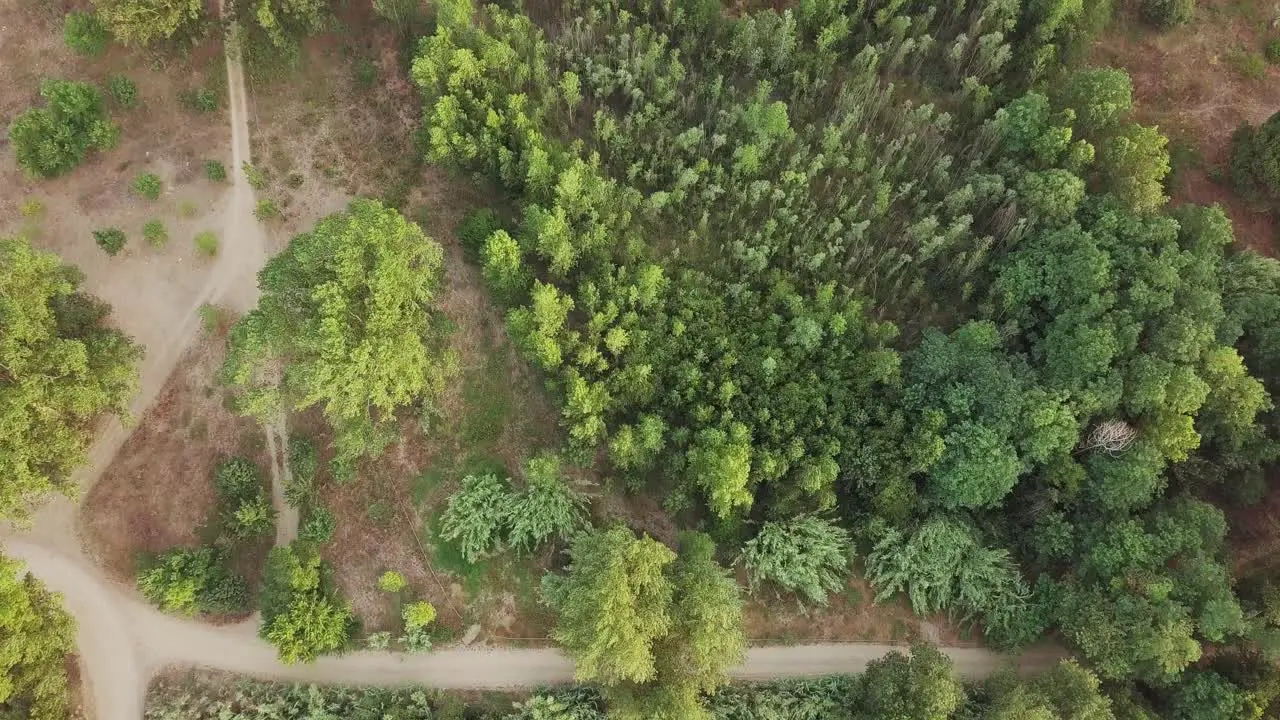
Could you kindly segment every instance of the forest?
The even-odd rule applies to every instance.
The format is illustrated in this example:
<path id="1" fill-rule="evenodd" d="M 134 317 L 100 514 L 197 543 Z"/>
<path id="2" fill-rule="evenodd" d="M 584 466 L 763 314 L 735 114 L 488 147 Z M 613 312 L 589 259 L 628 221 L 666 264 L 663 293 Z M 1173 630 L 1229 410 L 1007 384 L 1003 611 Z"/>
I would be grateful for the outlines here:
<path id="1" fill-rule="evenodd" d="M 1085 59 L 1118 8 L 1089 0 L 803 0 L 730 11 L 717 0 L 436 0 L 425 13 L 416 2 L 374 1 L 376 12 L 405 31 L 407 72 L 423 108 L 411 153 L 487 189 L 494 201 L 459 224 L 456 239 L 504 317 L 506 335 L 554 400 L 564 445 L 501 472 L 468 473 L 436 520 L 465 563 L 552 546 L 565 552 L 536 590 L 583 687 L 539 695 L 498 716 L 514 720 L 834 718 L 1222 719 L 1280 717 L 1280 583 L 1274 562 L 1242 570 L 1233 563 L 1231 520 L 1273 494 L 1280 443 L 1280 263 L 1239 245 L 1224 207 L 1170 201 L 1171 146 L 1159 127 L 1139 122 L 1130 75 Z M 298 235 L 260 271 L 258 305 L 232 325 L 219 378 L 239 413 L 263 422 L 316 407 L 331 433 L 328 473 L 345 483 L 397 442 L 404 418 L 425 429 L 459 369 L 441 296 L 448 239 L 432 239 L 387 198 L 357 200 Z M 141 350 L 104 321 L 111 309 L 82 292 L 74 269 L 19 237 L 0 244 L 0 516 L 22 521 L 83 462 L 96 416 L 124 412 Z M 821 608 L 857 573 L 871 583 L 877 603 L 903 598 L 918 616 L 944 614 L 1005 653 L 1054 642 L 1074 657 L 1039 676 L 961 684 L 944 654 L 924 644 L 872 663 L 865 674 L 758 686 L 730 685 L 727 672 L 745 658 L 744 595 L 782 594 L 800 607 Z M 261 585 L 261 634 L 289 664 L 353 648 L 360 624 L 318 552 L 342 521 L 315 501 L 316 448 L 290 446 L 293 481 L 285 493 L 305 518 L 299 539 L 270 551 Z M 249 611 L 247 584 L 226 560 L 245 538 L 270 536 L 274 514 L 255 469 L 229 459 L 214 477 L 223 513 L 208 547 L 174 549 L 138 570 L 138 591 L 168 613 Z M 90 85 L 58 81 L 41 86 L 45 104 L 15 118 L 9 135 L 18 165 L 35 178 L 61 175 L 118 141 L 103 95 Z M 34 680 L 70 642 L 67 618 L 32 579 L 0 588 L 15 599 L 2 614 L 0 706 L 55 719 L 66 684 Z M 258 687 L 239 699 L 153 705 L 147 717 L 449 717 L 424 693 L 348 694 Z M 73 35 L 91 50 L 98 32 L 131 47 L 174 36 L 203 12 L 200 2 L 104 0 Z M 1280 208 L 1280 112 L 1263 124 L 1238 128 L 1222 182 L 1264 214 Z M 681 531 L 675 544 L 592 514 L 592 495 L 570 480 L 578 468 L 660 505 Z M 252 38 L 292 53 L 298 37 L 325 27 L 328 2 L 262 0 L 247 18 Z M 408 601 L 396 649 L 427 653 L 435 607 Z M 1189 22 L 1195 5 L 1185 0 L 1144 0 L 1139 16 L 1158 28 Z M 401 601 L 404 578 L 388 572 L 378 586 Z M 394 640 L 384 632 L 366 646 L 385 650 Z"/>

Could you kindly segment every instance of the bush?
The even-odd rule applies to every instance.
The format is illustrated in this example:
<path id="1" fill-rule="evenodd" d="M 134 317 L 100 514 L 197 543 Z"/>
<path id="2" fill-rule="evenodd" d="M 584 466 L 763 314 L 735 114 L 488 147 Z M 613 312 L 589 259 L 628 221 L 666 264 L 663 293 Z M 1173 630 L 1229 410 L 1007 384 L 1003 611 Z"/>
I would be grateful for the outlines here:
<path id="1" fill-rule="evenodd" d="M 217 493 L 224 501 L 238 502 L 259 496 L 262 492 L 262 481 L 257 467 L 249 460 L 239 457 L 233 457 L 220 463 L 215 469 L 214 482 Z"/>
<path id="2" fill-rule="evenodd" d="M 247 586 L 243 580 L 228 571 L 223 554 L 212 548 L 205 547 L 196 549 L 178 548 L 162 554 L 140 572 L 137 579 L 138 589 L 147 599 L 165 611 L 183 614 L 206 613 L 240 613 L 247 608 L 248 597 Z"/>
<path id="3" fill-rule="evenodd" d="M 136 176 L 131 186 L 134 193 L 148 200 L 153 201 L 158 200 L 161 194 L 163 187 L 161 179 L 153 173 L 143 173 Z"/>
<path id="4" fill-rule="evenodd" d="M 261 594 L 262 623 L 259 635 L 276 646 L 281 660 L 287 663 L 312 661 L 321 654 L 336 651 L 348 642 L 354 623 L 354 616 L 349 605 L 338 597 L 329 578 L 331 571 L 316 554 L 289 547 L 272 549 L 268 557 Z"/>
<path id="5" fill-rule="evenodd" d="M 204 163 L 205 176 L 211 181 L 216 182 L 224 182 L 227 178 L 227 172 L 225 166 L 222 162 L 215 160 L 209 160 Z"/>
<path id="6" fill-rule="evenodd" d="M 484 557 L 497 552 L 503 547 L 505 536 L 512 512 L 513 496 L 506 481 L 493 474 L 465 476 L 458 492 L 450 497 L 446 508 L 441 517 L 441 538 L 456 545 L 463 558 L 469 563 L 474 564 Z"/>
<path id="7" fill-rule="evenodd" d="M 190 111 L 203 113 L 216 111 L 220 105 L 218 93 L 204 87 L 182 91 L 179 95 L 179 101 L 182 106 Z"/>
<path id="8" fill-rule="evenodd" d="M 1265 198 L 1280 199 L 1280 113 L 1276 113 L 1258 127 L 1243 125 L 1234 133 L 1232 142 L 1231 173 L 1232 182 L 1239 193 L 1247 198 L 1258 199 Z"/>
<path id="9" fill-rule="evenodd" d="M 279 217 L 280 213 L 279 207 L 273 199 L 262 199 L 257 202 L 254 212 L 255 217 L 261 221 L 265 221 L 274 218 Z"/>
<path id="10" fill-rule="evenodd" d="M 47 178 L 67 173 L 83 162 L 90 150 L 104 150 L 116 146 L 119 130 L 109 119 L 101 93 L 91 84 L 80 82 L 49 80 L 42 83 L 41 94 L 48 104 L 42 108 L 30 108 L 16 117 L 10 127 L 9 136 L 15 150 L 17 164 L 30 175 Z"/>
<path id="11" fill-rule="evenodd" d="M 388 593 L 398 593 L 405 589 L 407 583 L 403 575 L 398 572 L 389 570 L 383 573 L 378 579 L 377 584 L 379 590 Z"/>
<path id="12" fill-rule="evenodd" d="M 41 220 L 45 216 L 47 209 L 46 205 L 38 199 L 33 198 L 21 202 L 19 206 L 19 211 L 24 219 L 36 221 Z"/>
<path id="13" fill-rule="evenodd" d="M 336 517 L 329 509 L 322 506 L 312 509 L 306 520 L 299 529 L 299 539 L 318 545 L 330 542 L 336 529 Z"/>
<path id="14" fill-rule="evenodd" d="M 1141 13 L 1144 20 L 1156 27 L 1163 29 L 1169 29 L 1191 21 L 1194 17 L 1196 6 L 1195 0 L 1142 0 Z"/>
<path id="15" fill-rule="evenodd" d="M 196 248 L 199 253 L 207 257 L 214 257 L 218 254 L 219 246 L 219 242 L 216 234 L 212 231 L 203 231 L 195 235 L 194 242 Z"/>
<path id="16" fill-rule="evenodd" d="M 468 214 L 458 226 L 456 232 L 460 240 L 466 257 L 473 262 L 479 262 L 483 251 L 490 237 L 501 228 L 496 213 L 490 209 L 486 208 Z"/>
<path id="17" fill-rule="evenodd" d="M 136 83 L 124 75 L 112 75 L 108 82 L 108 90 L 114 102 L 121 107 L 127 109 L 132 109 L 138 106 L 138 89 Z"/>
<path id="18" fill-rule="evenodd" d="M 256 190 L 262 190 L 266 188 L 267 184 L 267 178 L 265 172 L 245 161 L 242 165 L 243 173 L 250 187 Z"/>
<path id="19" fill-rule="evenodd" d="M 104 53 L 110 40 L 110 35 L 107 29 L 95 15 L 89 12 L 77 11 L 68 14 L 65 18 L 64 25 L 64 41 L 68 48 L 82 56 L 89 57 L 97 57 Z"/>
<path id="20" fill-rule="evenodd" d="M 160 248 L 167 244 L 169 237 L 168 231 L 161 220 L 154 219 L 146 222 L 143 226 L 143 235 L 145 240 L 154 248 Z"/>
<path id="21" fill-rule="evenodd" d="M 93 231 L 94 240 L 100 248 L 110 256 L 116 256 L 124 247 L 127 241 L 126 235 L 120 228 L 114 227 L 110 227 Z"/>
<path id="22" fill-rule="evenodd" d="M 437 613 L 433 605 L 425 600 L 406 605 L 403 610 L 402 615 L 404 623 L 404 635 L 399 639 L 408 652 L 424 652 L 430 649 L 431 645 L 428 627 L 435 620 Z"/>
<path id="23" fill-rule="evenodd" d="M 1264 54 L 1267 61 L 1274 64 L 1276 63 L 1280 63 L 1280 38 L 1269 41 L 1265 47 Z"/>

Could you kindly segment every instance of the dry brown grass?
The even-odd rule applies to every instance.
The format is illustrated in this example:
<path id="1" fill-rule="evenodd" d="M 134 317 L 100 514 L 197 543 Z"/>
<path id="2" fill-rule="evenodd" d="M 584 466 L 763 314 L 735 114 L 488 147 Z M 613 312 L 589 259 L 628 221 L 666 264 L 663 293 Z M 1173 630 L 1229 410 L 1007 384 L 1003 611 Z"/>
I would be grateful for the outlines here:
<path id="1" fill-rule="evenodd" d="M 1274 25 L 1276 9 L 1262 0 L 1200 0 L 1196 18 L 1192 23 L 1161 34 L 1143 25 L 1132 8 L 1122 9 L 1112 30 L 1095 46 L 1091 61 L 1098 65 L 1112 65 L 1126 69 L 1133 80 L 1137 118 L 1142 122 L 1155 124 L 1174 141 L 1194 147 L 1200 159 L 1179 168 L 1172 191 L 1175 202 L 1222 203 L 1235 224 L 1238 243 L 1273 256 L 1276 252 L 1276 221 L 1270 214 L 1256 211 L 1221 184 L 1210 180 L 1210 170 L 1224 170 L 1229 157 L 1231 133 L 1243 122 L 1258 124 L 1280 109 L 1280 67 L 1267 65 L 1262 79 L 1249 78 L 1241 71 L 1241 58 L 1248 53 L 1261 53 L 1266 42 L 1280 36 Z"/>
<path id="2" fill-rule="evenodd" d="M 163 551 L 175 546 L 193 546 L 209 539 L 200 533 L 217 501 L 211 477 L 216 464 L 232 455 L 246 456 L 262 468 L 268 467 L 263 435 L 253 420 L 237 416 L 224 405 L 224 393 L 214 379 L 226 351 L 222 337 L 204 337 L 186 352 L 155 403 L 82 503 L 81 526 L 87 552 L 118 579 L 132 583 L 137 555 Z M 237 561 L 236 568 L 255 583 L 265 548 L 255 548 Z"/>

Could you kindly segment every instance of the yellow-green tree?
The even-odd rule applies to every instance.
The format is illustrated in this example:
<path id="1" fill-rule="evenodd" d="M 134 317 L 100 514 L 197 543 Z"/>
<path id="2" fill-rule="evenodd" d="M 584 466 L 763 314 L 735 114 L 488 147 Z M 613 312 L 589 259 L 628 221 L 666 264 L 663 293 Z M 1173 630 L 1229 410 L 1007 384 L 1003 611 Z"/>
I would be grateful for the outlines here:
<path id="1" fill-rule="evenodd" d="M 30 720 L 62 720 L 67 716 L 68 686 L 65 661 L 74 648 L 75 622 L 61 607 L 60 597 L 27 573 L 19 562 L 0 555 L 0 716 L 23 718 Z"/>
<path id="2" fill-rule="evenodd" d="M 77 290 L 82 276 L 53 254 L 34 250 L 25 239 L 0 239 L 0 518 L 26 520 L 33 504 L 51 493 L 72 494 L 71 473 L 85 461 L 94 422 L 103 412 L 124 416 L 137 383 L 136 365 L 142 352 L 126 335 L 103 324 L 110 307 Z"/>
<path id="3" fill-rule="evenodd" d="M 295 236 L 286 250 L 271 260 L 258 276 L 262 294 L 257 308 L 246 315 L 231 331 L 223 378 L 241 393 L 241 411 L 262 418 L 283 406 L 301 409 L 319 405 L 335 430 L 339 458 L 349 462 L 366 453 L 381 451 L 390 437 L 386 426 L 398 409 L 439 394 L 453 364 L 452 356 L 437 347 L 433 317 L 443 258 L 440 246 L 394 210 L 370 199 L 353 202 L 347 211 L 322 218 L 312 231 Z"/>
<path id="4" fill-rule="evenodd" d="M 167 39 L 174 36 L 178 31 L 200 19 L 204 11 L 204 2 L 200 0 L 94 0 L 98 15 L 120 43 L 132 46 L 146 46 L 157 40 Z"/>

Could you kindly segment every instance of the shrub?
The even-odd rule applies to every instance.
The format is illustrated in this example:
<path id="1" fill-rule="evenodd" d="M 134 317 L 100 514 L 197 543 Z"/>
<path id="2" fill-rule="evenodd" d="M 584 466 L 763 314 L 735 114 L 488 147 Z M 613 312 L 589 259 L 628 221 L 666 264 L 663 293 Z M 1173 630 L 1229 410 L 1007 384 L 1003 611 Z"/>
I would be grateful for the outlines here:
<path id="1" fill-rule="evenodd" d="M 811 515 L 802 515 L 781 522 L 765 521 L 757 535 L 745 544 L 741 558 L 748 571 L 751 592 L 756 592 L 761 583 L 767 582 L 800 595 L 809 601 L 822 605 L 827 603 L 829 593 L 839 592 L 846 585 L 853 546 L 848 532 L 829 520 Z"/>
<path id="2" fill-rule="evenodd" d="M 108 81 L 108 90 L 114 102 L 121 107 L 127 109 L 132 109 L 138 106 L 138 89 L 136 83 L 124 75 L 112 75 Z"/>
<path id="3" fill-rule="evenodd" d="M 329 580 L 331 571 L 315 553 L 289 546 L 272 550 L 268 556 L 260 599 L 262 620 L 259 635 L 277 647 L 280 659 L 285 662 L 312 661 L 321 654 L 338 650 L 347 642 L 354 624 L 354 617 L 350 607 L 338 597 Z"/>
<path id="4" fill-rule="evenodd" d="M 195 247 L 199 253 L 207 257 L 213 257 L 218 254 L 219 246 L 219 242 L 216 234 L 212 231 L 203 231 L 195 235 L 194 240 Z"/>
<path id="5" fill-rule="evenodd" d="M 148 600 L 167 612 L 193 614 L 197 612 L 216 613 L 237 613 L 246 610 L 248 598 L 247 587 L 243 580 L 228 571 L 223 554 L 212 548 L 204 547 L 195 549 L 179 548 L 162 554 L 140 572 L 137 579 L 138 589 Z"/>
<path id="6" fill-rule="evenodd" d="M 110 40 L 110 35 L 107 29 L 95 15 L 89 12 L 77 11 L 68 14 L 65 18 L 64 25 L 64 41 L 68 48 L 80 55 L 88 57 L 97 57 L 104 53 Z"/>
<path id="7" fill-rule="evenodd" d="M 224 182 L 227 178 L 227 172 L 225 166 L 222 162 L 215 160 L 209 160 L 204 163 L 205 176 L 211 181 L 216 182 Z"/>
<path id="8" fill-rule="evenodd" d="M 1267 62 L 1260 53 L 1240 49 L 1230 56 L 1231 61 L 1239 73 L 1246 78 L 1253 80 L 1260 80 L 1266 77 L 1267 71 Z"/>
<path id="9" fill-rule="evenodd" d="M 29 109 L 17 116 L 11 125 L 9 133 L 19 167 L 33 176 L 48 178 L 66 173 L 82 163 L 91 149 L 104 150 L 116 146 L 119 129 L 109 119 L 101 93 L 89 83 L 54 80 L 49 80 L 42 83 L 41 94 L 47 103 L 46 107 Z"/>
<path id="10" fill-rule="evenodd" d="M 262 190 L 266 188 L 267 184 L 267 178 L 265 172 L 249 163 L 245 162 L 242 166 L 243 173 L 250 187 L 256 190 Z"/>
<path id="11" fill-rule="evenodd" d="M 494 233 L 500 229 L 500 225 L 497 215 L 493 210 L 486 208 L 468 214 L 460 223 L 456 231 L 462 245 L 466 257 L 473 262 L 478 262 L 489 239 Z"/>
<path id="12" fill-rule="evenodd" d="M 127 241 L 126 235 L 120 228 L 114 227 L 110 227 L 93 231 L 94 240 L 100 248 L 110 256 L 116 256 L 124 247 Z"/>
<path id="13" fill-rule="evenodd" d="M 399 572 L 388 570 L 381 575 L 377 582 L 378 589 L 384 592 L 391 593 L 398 593 L 405 589 L 407 583 L 403 575 Z"/>
<path id="14" fill-rule="evenodd" d="M 261 221 L 265 221 L 274 218 L 279 217 L 280 213 L 279 207 L 273 199 L 262 199 L 257 202 L 254 212 L 255 217 Z"/>
<path id="15" fill-rule="evenodd" d="M 336 529 L 336 517 L 329 509 L 322 506 L 312 509 L 306 520 L 299 529 L 299 539 L 315 544 L 325 544 L 330 542 Z"/>
<path id="16" fill-rule="evenodd" d="M 312 442 L 305 437 L 292 437 L 289 443 L 289 457 L 290 481 L 285 489 L 285 498 L 291 505 L 300 506 L 312 499 L 319 462 L 318 454 Z"/>
<path id="17" fill-rule="evenodd" d="M 167 230 L 162 221 L 158 219 L 153 219 L 143 224 L 143 234 L 144 238 L 152 247 L 159 248 L 163 247 L 169 241 L 169 235 Z"/>
<path id="18" fill-rule="evenodd" d="M 1264 54 L 1267 61 L 1274 64 L 1276 63 L 1280 63 L 1280 38 L 1269 41 L 1265 47 Z"/>
<path id="19" fill-rule="evenodd" d="M 300 189 L 305 182 L 305 178 L 301 173 L 293 172 L 295 173 L 290 173 L 286 181 L 287 185 L 292 189 Z"/>
<path id="20" fill-rule="evenodd" d="M 228 519 L 230 530 L 236 538 L 262 537 L 268 536 L 274 529 L 275 511 L 265 496 L 261 496 L 241 501 L 231 513 Z"/>
<path id="21" fill-rule="evenodd" d="M 404 635 L 399 639 L 408 652 L 424 652 L 430 649 L 431 644 L 428 627 L 437 617 L 437 611 L 431 603 L 424 601 L 407 604 L 402 611 L 402 618 L 404 622 Z"/>
<path id="22" fill-rule="evenodd" d="M 1141 13 L 1144 20 L 1156 27 L 1163 29 L 1169 29 L 1188 22 L 1194 17 L 1196 6 L 1195 0 L 1142 0 Z"/>
<path id="23" fill-rule="evenodd" d="M 118 41 L 128 46 L 145 46 L 154 41 L 169 38 L 197 23 L 202 16 L 205 3 L 200 0 L 119 0 L 93 0 L 98 14 Z"/>
<path id="24" fill-rule="evenodd" d="M 1280 113 L 1276 113 L 1258 127 L 1243 125 L 1234 133 L 1232 143 L 1231 170 L 1232 181 L 1240 195 L 1256 199 L 1263 198 L 1280 199 Z"/>
<path id="25" fill-rule="evenodd" d="M 185 108 L 194 112 L 212 112 L 217 110 L 220 104 L 218 94 L 211 90 L 204 87 L 182 91 L 179 95 L 179 102 Z"/>
<path id="26" fill-rule="evenodd" d="M 465 560 L 473 564 L 482 558 L 501 549 L 507 525 L 511 516 L 513 496 L 507 483 L 494 474 L 469 475 L 463 480 L 461 489 L 451 497 L 441 519 L 441 538 L 456 545 Z"/>
<path id="27" fill-rule="evenodd" d="M 44 216 L 47 210 L 46 205 L 38 199 L 32 198 L 19 203 L 19 211 L 24 219 L 36 221 L 41 220 Z"/>
<path id="28" fill-rule="evenodd" d="M 490 290 L 501 303 L 514 306 L 523 300 L 533 280 L 532 274 L 524 264 L 519 244 L 504 230 L 497 230 L 487 240 L 483 249 L 483 275 Z"/>
<path id="29" fill-rule="evenodd" d="M 239 457 L 233 457 L 220 463 L 215 469 L 214 482 L 217 493 L 224 501 L 238 502 L 259 496 L 262 492 L 262 481 L 258 468 L 249 460 Z"/>
<path id="30" fill-rule="evenodd" d="M 163 187 L 161 179 L 153 173 L 141 173 L 135 177 L 131 187 L 134 193 L 148 200 L 153 201 L 158 200 L 162 191 Z"/>

